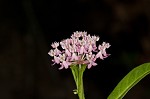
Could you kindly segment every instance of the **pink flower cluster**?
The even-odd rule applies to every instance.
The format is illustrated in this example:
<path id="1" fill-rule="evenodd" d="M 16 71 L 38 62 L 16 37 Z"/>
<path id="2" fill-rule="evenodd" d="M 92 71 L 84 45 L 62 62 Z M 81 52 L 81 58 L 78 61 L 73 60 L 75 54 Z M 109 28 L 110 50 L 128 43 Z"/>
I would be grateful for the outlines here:
<path id="1" fill-rule="evenodd" d="M 96 42 L 99 41 L 99 37 L 97 36 L 91 36 L 89 33 L 87 36 L 87 32 L 80 32 L 76 31 L 70 36 L 72 37 L 67 39 L 60 41 L 62 42 L 55 42 L 51 44 L 52 48 L 48 53 L 48 54 L 54 58 L 52 61 L 57 64 L 59 64 L 62 66 L 58 69 L 63 69 L 63 68 L 67 69 L 70 65 L 87 64 L 87 67 L 88 69 L 92 67 L 97 65 L 96 60 L 98 58 L 103 59 L 109 56 L 110 55 L 106 53 L 106 49 L 110 47 L 110 44 L 108 43 L 103 42 L 101 45 L 96 46 Z M 58 48 L 59 47 L 61 48 Z"/>

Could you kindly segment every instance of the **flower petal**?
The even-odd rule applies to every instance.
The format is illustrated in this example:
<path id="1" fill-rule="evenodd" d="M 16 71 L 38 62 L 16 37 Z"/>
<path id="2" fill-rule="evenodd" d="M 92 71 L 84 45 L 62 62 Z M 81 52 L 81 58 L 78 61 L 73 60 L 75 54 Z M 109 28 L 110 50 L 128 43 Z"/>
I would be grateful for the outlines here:
<path id="1" fill-rule="evenodd" d="M 54 62 L 58 64 L 60 63 L 60 59 L 58 57 L 54 56 Z"/>
<path id="2" fill-rule="evenodd" d="M 86 68 L 90 69 L 92 66 L 92 64 L 88 64 L 88 67 Z"/>
<path id="3" fill-rule="evenodd" d="M 65 51 L 65 53 L 69 56 L 71 56 L 71 54 L 68 50 L 67 48 Z"/>
<path id="4" fill-rule="evenodd" d="M 104 59 L 102 55 L 102 52 L 100 51 L 96 54 L 96 58 L 99 58 L 103 60 Z"/>
<path id="5" fill-rule="evenodd" d="M 65 61 L 63 61 L 62 63 L 64 66 L 66 70 L 70 64 L 69 62 Z"/>
<path id="6" fill-rule="evenodd" d="M 91 52 L 93 49 L 92 45 L 90 44 L 88 51 L 89 52 Z"/>
<path id="7" fill-rule="evenodd" d="M 78 60 L 78 56 L 74 53 L 72 55 L 71 61 L 76 60 Z"/>
<path id="8" fill-rule="evenodd" d="M 62 64 L 61 67 L 58 69 L 60 70 L 64 68 Z"/>

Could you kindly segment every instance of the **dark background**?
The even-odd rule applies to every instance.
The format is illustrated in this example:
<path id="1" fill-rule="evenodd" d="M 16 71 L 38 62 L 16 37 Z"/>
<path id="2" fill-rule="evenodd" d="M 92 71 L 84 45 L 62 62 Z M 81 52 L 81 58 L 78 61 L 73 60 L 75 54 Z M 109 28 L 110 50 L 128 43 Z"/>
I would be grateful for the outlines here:
<path id="1" fill-rule="evenodd" d="M 75 84 L 70 69 L 59 70 L 57 65 L 51 67 L 51 58 L 47 54 L 51 47 L 51 42 L 58 41 L 70 37 L 71 34 L 76 31 L 86 31 L 90 34 L 100 35 L 100 40 L 98 43 L 100 44 L 104 41 L 109 42 L 112 46 L 106 51 L 112 55 L 104 60 L 99 60 L 97 66 L 85 71 L 84 76 L 84 83 L 86 99 L 106 99 L 107 97 L 120 80 L 131 70 L 138 65 L 150 61 L 150 0 L 0 0 L 0 99 L 77 99 L 77 96 L 72 93 L 72 90 L 75 89 Z M 130 91 L 123 99 L 150 99 L 150 76 L 147 76 Z"/>

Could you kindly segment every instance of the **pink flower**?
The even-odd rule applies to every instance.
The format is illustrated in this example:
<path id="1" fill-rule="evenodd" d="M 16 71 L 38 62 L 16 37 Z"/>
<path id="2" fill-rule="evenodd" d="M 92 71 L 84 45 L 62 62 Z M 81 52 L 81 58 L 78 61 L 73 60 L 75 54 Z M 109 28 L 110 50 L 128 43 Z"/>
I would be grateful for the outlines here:
<path id="1" fill-rule="evenodd" d="M 80 54 L 87 53 L 87 52 L 84 47 L 85 46 L 81 46 L 80 50 Z"/>
<path id="2" fill-rule="evenodd" d="M 78 60 L 78 56 L 74 53 L 72 55 L 71 61 L 75 61 L 76 60 L 77 61 Z"/>
<path id="3" fill-rule="evenodd" d="M 68 49 L 65 50 L 66 55 L 71 56 L 71 51 L 70 53 Z"/>
<path id="4" fill-rule="evenodd" d="M 48 53 L 49 55 L 53 57 L 54 56 L 55 56 L 54 50 L 51 49 Z"/>
<path id="5" fill-rule="evenodd" d="M 57 48 L 59 45 L 59 43 L 55 42 L 50 45 L 54 48 Z"/>
<path id="6" fill-rule="evenodd" d="M 62 66 L 58 69 L 61 69 L 65 68 L 65 69 L 69 68 L 70 65 L 74 64 L 78 65 L 79 64 L 87 64 L 87 67 L 88 69 L 92 67 L 97 65 L 96 60 L 98 58 L 103 60 L 105 58 L 109 56 L 110 55 L 106 53 L 106 49 L 110 47 L 109 43 L 107 43 L 103 42 L 102 45 L 96 46 L 96 42 L 99 41 L 99 37 L 94 35 L 95 36 L 92 36 L 86 32 L 82 32 L 76 31 L 71 36 L 71 38 L 65 39 L 60 42 L 55 42 L 51 44 L 52 48 L 48 53 L 50 56 L 54 58 L 52 61 L 57 64 L 59 64 Z M 58 49 L 59 45 L 61 49 Z"/>
<path id="7" fill-rule="evenodd" d="M 99 58 L 103 60 L 104 58 L 101 51 L 100 51 L 96 54 L 96 58 Z"/>
<path id="8" fill-rule="evenodd" d="M 86 68 L 90 69 L 92 66 L 96 66 L 98 64 L 96 63 L 95 62 L 96 58 L 94 54 L 90 53 L 91 54 L 86 54 L 86 57 L 89 63 L 88 62 L 88 67 Z"/>
<path id="9" fill-rule="evenodd" d="M 93 49 L 92 45 L 89 45 L 88 52 L 91 52 Z"/>
<path id="10" fill-rule="evenodd" d="M 106 53 L 106 49 L 110 47 L 109 43 L 107 43 L 103 42 L 102 45 L 99 45 L 98 48 L 99 51 L 97 55 L 96 56 L 96 57 L 101 59 L 105 58 L 109 56 L 110 55 Z"/>
<path id="11" fill-rule="evenodd" d="M 60 63 L 60 61 L 59 57 L 54 56 L 54 62 L 58 64 Z"/>

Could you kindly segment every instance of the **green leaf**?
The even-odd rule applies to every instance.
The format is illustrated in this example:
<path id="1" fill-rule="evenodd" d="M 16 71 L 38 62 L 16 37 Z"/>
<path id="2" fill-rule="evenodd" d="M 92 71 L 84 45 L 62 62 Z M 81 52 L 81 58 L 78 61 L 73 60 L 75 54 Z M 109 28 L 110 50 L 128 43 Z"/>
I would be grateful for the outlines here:
<path id="1" fill-rule="evenodd" d="M 126 75 L 118 84 L 108 97 L 107 99 L 122 99 L 131 88 L 135 85 L 147 75 L 150 74 L 150 63 L 145 63 L 135 68 Z"/>

